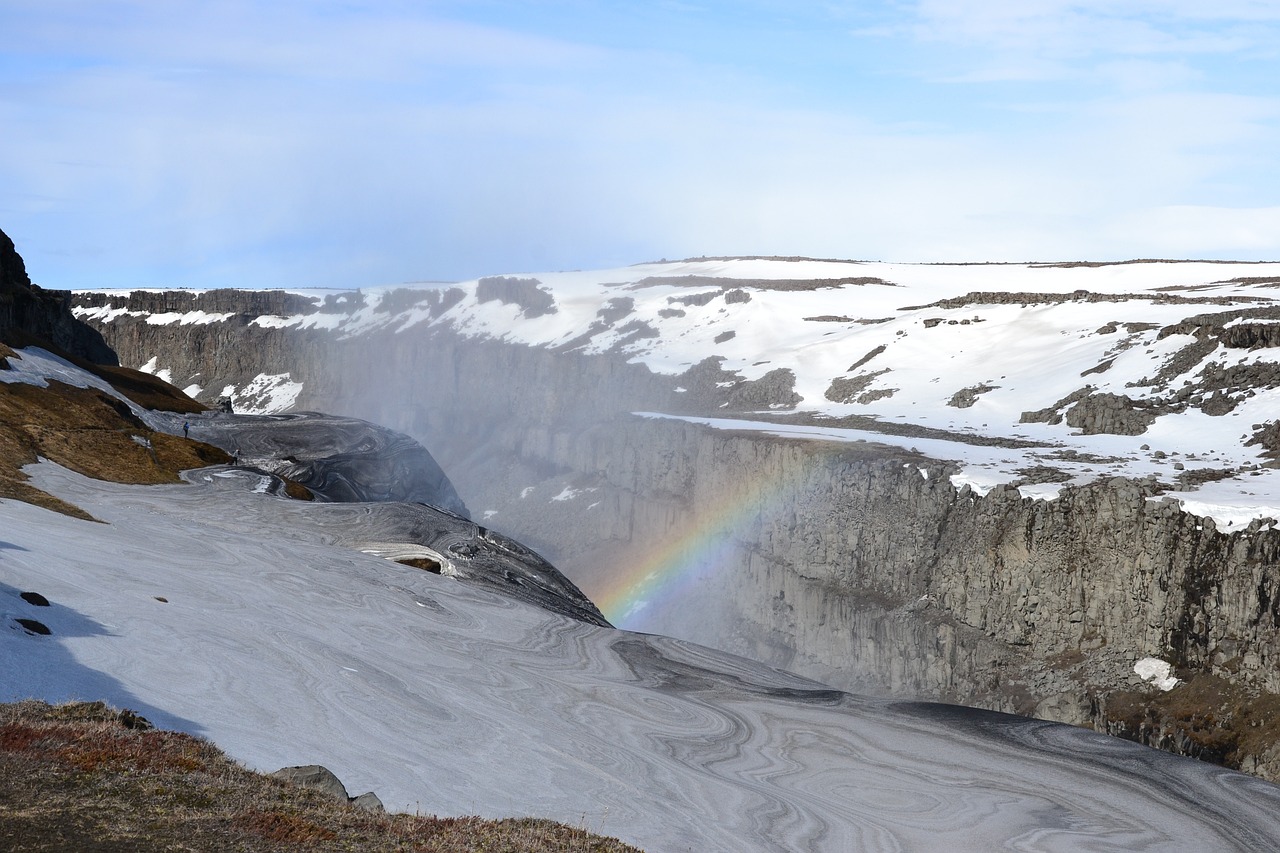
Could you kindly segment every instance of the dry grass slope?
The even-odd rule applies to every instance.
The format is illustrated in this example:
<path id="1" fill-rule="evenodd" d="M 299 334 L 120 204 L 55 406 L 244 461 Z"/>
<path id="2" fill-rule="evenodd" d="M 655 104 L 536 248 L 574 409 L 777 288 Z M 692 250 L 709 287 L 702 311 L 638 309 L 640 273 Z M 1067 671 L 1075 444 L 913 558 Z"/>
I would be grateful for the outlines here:
<path id="1" fill-rule="evenodd" d="M 334 802 L 318 792 L 249 771 L 230 760 L 210 742 L 183 734 L 149 729 L 143 720 L 99 703 L 75 703 L 58 707 L 31 700 L 0 707 L 0 849 L 76 853 L 151 853 L 155 851 L 237 851 L 241 853 L 276 851 L 422 851 L 426 853 L 497 851 L 532 853 L 638 853 L 637 848 L 575 828 L 535 818 L 491 820 L 376 814 Z"/>
<path id="2" fill-rule="evenodd" d="M 1161 748 L 1175 748 L 1177 752 L 1235 769 L 1250 771 L 1250 761 L 1275 751 L 1280 741 L 1280 696 L 1259 691 L 1250 691 L 1219 676 L 1199 672 L 1188 677 L 1186 683 L 1171 691 L 1152 694 L 1127 691 L 1113 693 L 1107 697 L 1108 727 L 1112 734 Z"/>
<path id="3" fill-rule="evenodd" d="M 42 456 L 90 477 L 121 483 L 150 484 L 179 482 L 178 471 L 231 461 L 228 455 L 216 447 L 149 430 L 121 401 L 101 391 L 52 382 L 47 389 L 23 383 L 0 383 L 0 498 L 18 499 L 81 518 L 89 517 L 81 510 L 31 487 L 20 469 Z M 111 382 L 119 391 L 141 405 L 172 411 L 194 411 L 203 407 L 174 388 L 152 376 L 123 368 L 92 365 L 62 354 Z M 0 371 L 21 356 L 0 343 Z M 16 342 L 39 345 L 36 341 Z"/>

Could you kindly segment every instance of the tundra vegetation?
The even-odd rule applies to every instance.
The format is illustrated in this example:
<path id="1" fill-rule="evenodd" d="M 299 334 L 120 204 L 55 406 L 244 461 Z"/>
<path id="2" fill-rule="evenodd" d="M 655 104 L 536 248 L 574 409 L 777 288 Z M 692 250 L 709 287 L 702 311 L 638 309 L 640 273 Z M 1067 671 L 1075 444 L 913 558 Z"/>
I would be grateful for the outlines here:
<path id="1" fill-rule="evenodd" d="M 52 705 L 32 700 L 0 706 L 0 849 L 89 853 L 158 853 L 162 851 L 228 851 L 232 853 L 274 853 L 278 851 L 442 851 L 527 851 L 531 853 L 634 853 L 638 848 L 574 827 L 534 818 L 488 820 L 475 817 L 441 817 L 373 812 L 337 802 L 322 792 L 251 771 L 235 763 L 210 742 L 183 733 L 155 730 L 142 717 L 95 702 Z"/>

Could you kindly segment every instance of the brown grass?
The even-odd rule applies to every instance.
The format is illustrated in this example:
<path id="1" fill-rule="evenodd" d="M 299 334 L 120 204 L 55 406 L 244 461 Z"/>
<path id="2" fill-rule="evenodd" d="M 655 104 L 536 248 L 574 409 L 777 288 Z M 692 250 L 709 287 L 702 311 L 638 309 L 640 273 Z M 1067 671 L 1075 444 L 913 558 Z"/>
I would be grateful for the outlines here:
<path id="1" fill-rule="evenodd" d="M 315 495 L 308 487 L 294 480 L 284 477 L 284 490 L 286 495 L 291 498 L 296 500 L 311 501 L 315 500 Z"/>
<path id="2" fill-rule="evenodd" d="M 124 402 L 101 391 L 51 381 L 46 389 L 23 383 L 0 383 L 0 498 L 17 499 L 80 518 L 91 518 L 85 511 L 30 486 L 20 469 L 41 456 L 92 478 L 131 484 L 179 483 L 178 471 L 231 461 L 227 453 L 210 445 L 153 431 L 132 414 Z M 40 346 L 111 382 L 122 394 L 144 407 L 186 412 L 203 410 L 202 406 L 158 378 L 124 368 L 93 365 L 57 349 L 52 344 L 10 330 L 5 341 L 16 346 Z M 6 345 L 0 343 L 0 370 L 5 361 L 21 357 Z"/>
<path id="3" fill-rule="evenodd" d="M 398 563 L 436 574 L 442 573 L 442 566 L 438 561 L 428 558 L 414 558 L 404 558 L 396 560 Z"/>
<path id="4" fill-rule="evenodd" d="M 97 389 L 79 388 L 51 381 L 47 389 L 23 383 L 0 383 L 0 497 L 21 500 L 86 519 L 85 513 L 30 486 L 20 469 L 42 457 L 94 478 L 130 484 L 179 483 L 178 471 L 229 461 L 227 454 L 213 446 L 149 430 L 121 401 Z"/>
<path id="5" fill-rule="evenodd" d="M 1195 757 L 1238 769 L 1247 757 L 1261 755 L 1280 741 L 1280 695 L 1249 690 L 1214 674 L 1200 673 L 1189 676 L 1185 683 L 1170 691 L 1156 693 L 1125 691 L 1109 694 L 1106 705 L 1108 720 L 1123 723 L 1124 731 L 1115 732 L 1126 738 L 1148 741 L 1153 734 L 1175 737 L 1190 746 L 1187 752 Z"/>
<path id="6" fill-rule="evenodd" d="M 207 741 L 183 734 L 146 729 L 139 719 L 96 702 L 54 706 L 32 700 L 0 706 L 0 849 L 92 853 L 111 851 L 238 851 L 242 853 L 277 851 L 352 851 L 370 853 L 385 851 L 526 851 L 530 853 L 638 853 L 620 841 L 549 821 L 527 818 L 494 821 L 471 817 L 449 818 L 378 814 L 359 810 L 303 788 L 244 769 Z"/>
<path id="7" fill-rule="evenodd" d="M 207 407 L 191 398 L 177 388 L 155 376 L 130 368 L 97 364 L 72 354 L 43 339 L 16 329 L 5 330 L 3 343 L 18 348 L 33 346 L 42 348 L 105 380 L 127 398 L 145 408 L 161 411 L 188 413 L 206 411 Z M 11 349 L 7 353 L 1 351 L 0 356 L 15 354 Z"/>

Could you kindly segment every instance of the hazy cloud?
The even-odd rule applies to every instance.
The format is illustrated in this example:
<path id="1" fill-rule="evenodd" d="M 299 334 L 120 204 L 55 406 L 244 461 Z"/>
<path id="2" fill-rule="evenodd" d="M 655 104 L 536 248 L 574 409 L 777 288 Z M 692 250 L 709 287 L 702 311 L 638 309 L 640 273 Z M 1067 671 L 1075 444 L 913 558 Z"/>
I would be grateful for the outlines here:
<path id="1" fill-rule="evenodd" d="M 1272 227 L 1280 190 L 1272 153 L 1279 149 L 1274 4 L 1098 2 L 851 4 L 650 4 L 516 3 L 243 3 L 119 2 L 7 3 L 0 11 L 0 29 L 13 34 L 0 65 L 0 223 L 18 242 L 37 280 L 52 286 L 149 285 L 347 285 L 629 263 L 664 256 L 771 252 L 911 260 L 1014 260 L 1214 253 L 1280 256 L 1280 232 Z"/>

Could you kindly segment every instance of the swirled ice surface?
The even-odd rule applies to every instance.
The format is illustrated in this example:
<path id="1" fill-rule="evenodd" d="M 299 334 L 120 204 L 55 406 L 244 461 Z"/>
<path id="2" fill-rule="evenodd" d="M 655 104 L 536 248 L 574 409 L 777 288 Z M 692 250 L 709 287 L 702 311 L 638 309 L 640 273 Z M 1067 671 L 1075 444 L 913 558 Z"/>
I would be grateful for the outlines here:
<path id="1" fill-rule="evenodd" d="M 106 524 L 77 520 L 15 501 L 0 501 L 0 698 L 102 699 L 135 709 L 160 725 L 208 736 L 248 765 L 268 771 L 289 764 L 324 763 L 354 791 L 373 790 L 393 809 L 430 813 L 546 816 L 622 837 L 651 851 L 1253 851 L 1278 849 L 1280 788 L 1243 775 L 1066 726 L 947 706 L 865 699 L 700 646 L 588 624 L 463 581 L 404 566 L 359 550 L 362 509 L 315 506 L 264 493 L 252 472 L 214 469 L 186 486 L 133 487 L 99 483 L 43 462 L 31 469 L 36 485 L 83 506 Z M 39 619 L 52 633 L 38 637 L 21 629 L 15 618 Z M 41 593 L 51 605 L 36 608 L 18 594 Z"/>
<path id="2" fill-rule="evenodd" d="M 273 472 L 302 483 L 328 501 L 402 501 L 428 503 L 465 517 L 468 511 L 449 480 L 427 449 L 406 435 L 363 420 L 313 412 L 261 416 L 207 412 L 183 415 L 163 412 L 140 411 L 140 416 L 154 429 L 177 435 L 185 423 L 192 437 L 207 442 L 236 455 L 244 464 L 270 467 Z"/>

